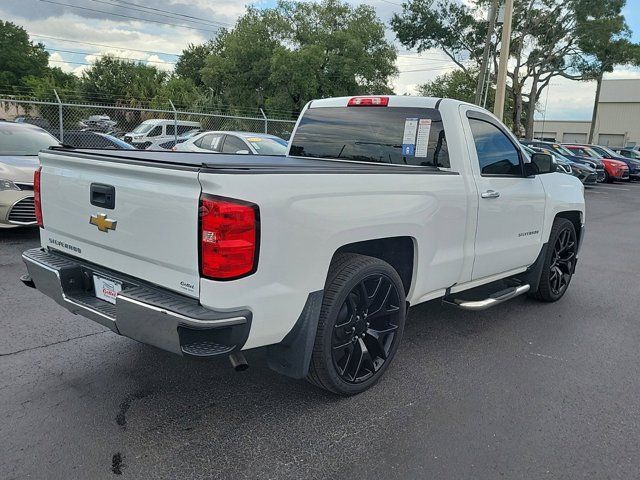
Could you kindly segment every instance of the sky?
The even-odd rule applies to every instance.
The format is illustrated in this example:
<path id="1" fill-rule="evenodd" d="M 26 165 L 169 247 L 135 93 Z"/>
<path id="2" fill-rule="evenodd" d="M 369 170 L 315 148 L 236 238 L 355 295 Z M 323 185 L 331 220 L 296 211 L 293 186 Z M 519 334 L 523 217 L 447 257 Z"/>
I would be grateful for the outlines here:
<path id="1" fill-rule="evenodd" d="M 173 68 L 179 53 L 190 43 L 201 43 L 214 36 L 219 29 L 232 27 L 237 18 L 243 14 L 247 0 L 1 0 L 0 5 L 0 19 L 11 21 L 24 27 L 35 41 L 43 43 L 50 52 L 51 65 L 61 67 L 64 71 L 79 73 L 101 54 L 108 53 L 118 57 L 140 60 L 169 71 Z M 555 78 L 541 99 L 537 117 L 549 120 L 590 120 L 595 89 L 594 82 L 579 82 Z M 398 51 L 397 65 L 401 73 L 391 83 L 397 94 L 415 94 L 417 86 L 455 69 L 455 65 L 441 52 L 433 50 L 419 54 L 407 50 L 397 42 L 392 31 L 387 29 L 387 38 L 394 43 Z M 380 19 L 388 25 L 393 14 L 401 12 L 402 0 L 372 0 L 365 2 L 347 0 L 354 5 L 365 3 L 374 7 Z M 624 12 L 635 41 L 640 42 L 640 0 L 628 0 Z M 640 78 L 640 69 L 619 68 L 604 78 Z M 276 0 L 256 0 L 253 4 L 261 8 L 273 6 Z M 146 13 L 139 9 L 140 4 L 147 7 Z M 158 9 L 149 14 L 148 8 Z"/>

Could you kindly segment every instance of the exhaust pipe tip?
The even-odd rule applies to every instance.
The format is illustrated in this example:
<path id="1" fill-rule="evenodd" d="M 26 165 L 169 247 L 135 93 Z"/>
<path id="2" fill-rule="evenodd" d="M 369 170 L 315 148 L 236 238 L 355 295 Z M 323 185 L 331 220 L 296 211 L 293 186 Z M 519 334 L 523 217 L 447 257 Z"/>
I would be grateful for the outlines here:
<path id="1" fill-rule="evenodd" d="M 21 282 L 26 286 L 30 288 L 36 288 L 33 279 L 27 274 L 25 274 L 20 277 Z"/>
<path id="2" fill-rule="evenodd" d="M 249 366 L 243 353 L 239 351 L 233 353 L 229 355 L 229 359 L 232 367 L 235 371 L 239 372 L 247 370 Z"/>

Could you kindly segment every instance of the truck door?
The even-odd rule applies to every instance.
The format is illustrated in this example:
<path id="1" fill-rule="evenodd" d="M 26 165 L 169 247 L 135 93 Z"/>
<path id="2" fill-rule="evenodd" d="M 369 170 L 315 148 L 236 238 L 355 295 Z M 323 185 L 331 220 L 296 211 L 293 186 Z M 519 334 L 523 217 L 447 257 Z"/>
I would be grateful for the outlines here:
<path id="1" fill-rule="evenodd" d="M 545 204 L 545 194 L 542 183 L 538 177 L 524 175 L 524 155 L 515 138 L 493 117 L 477 110 L 467 109 L 463 116 L 471 166 L 479 197 L 478 206 L 474 264 L 472 274 L 473 280 L 531 265 L 538 256 L 542 245 L 541 236 L 543 224 Z"/>

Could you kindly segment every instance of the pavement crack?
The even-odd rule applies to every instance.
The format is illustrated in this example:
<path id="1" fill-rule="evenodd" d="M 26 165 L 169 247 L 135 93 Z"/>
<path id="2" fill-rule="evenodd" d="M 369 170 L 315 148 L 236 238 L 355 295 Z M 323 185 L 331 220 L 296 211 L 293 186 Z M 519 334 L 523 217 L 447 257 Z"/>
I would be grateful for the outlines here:
<path id="1" fill-rule="evenodd" d="M 77 336 L 43 345 L 32 347 L 27 348 L 11 352 L 5 353 L 0 353 L 0 357 L 10 356 L 22 353 L 29 351 L 41 349 L 60 344 L 69 342 L 75 340 L 84 338 L 100 334 L 107 333 L 106 331 L 102 331 L 98 332 L 94 332 L 89 334 Z"/>

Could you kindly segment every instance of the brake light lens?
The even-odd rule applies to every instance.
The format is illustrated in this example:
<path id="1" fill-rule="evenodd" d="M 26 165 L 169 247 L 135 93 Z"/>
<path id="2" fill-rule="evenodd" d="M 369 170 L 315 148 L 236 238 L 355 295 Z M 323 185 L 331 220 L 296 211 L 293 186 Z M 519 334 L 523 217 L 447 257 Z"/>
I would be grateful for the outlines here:
<path id="1" fill-rule="evenodd" d="M 41 205 L 41 171 L 42 167 L 39 167 L 34 173 L 34 186 L 33 184 L 34 192 L 34 200 L 35 214 L 38 226 L 43 229 L 43 221 Z"/>
<path id="2" fill-rule="evenodd" d="M 204 277 L 216 280 L 231 280 L 246 276 L 255 272 L 257 268 L 259 236 L 259 211 L 257 205 L 242 201 L 208 195 L 200 195 L 200 273 Z"/>
<path id="3" fill-rule="evenodd" d="M 348 106 L 375 106 L 384 107 L 388 106 L 389 97 L 383 96 L 364 96 L 362 97 L 352 97 L 348 102 Z"/>

